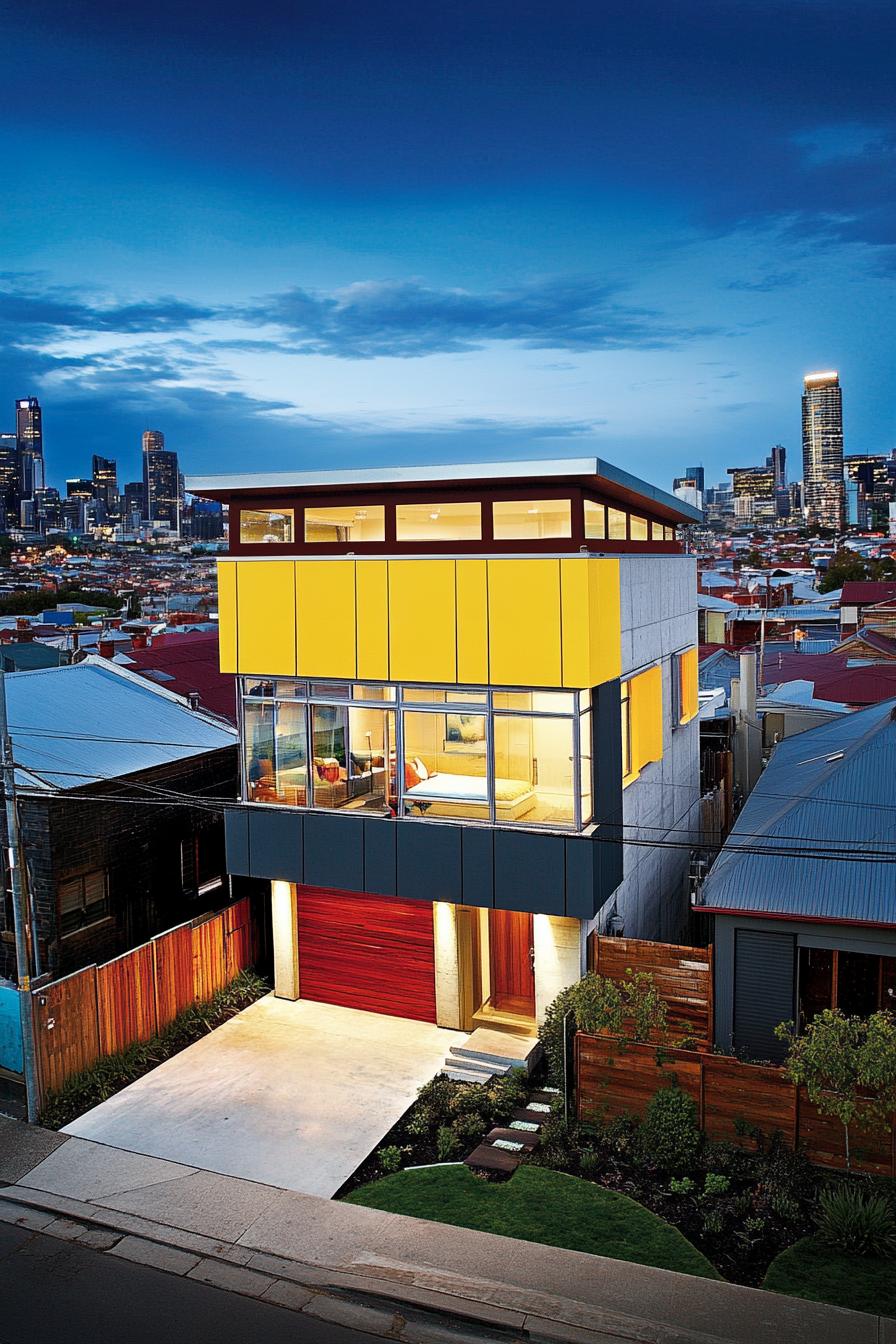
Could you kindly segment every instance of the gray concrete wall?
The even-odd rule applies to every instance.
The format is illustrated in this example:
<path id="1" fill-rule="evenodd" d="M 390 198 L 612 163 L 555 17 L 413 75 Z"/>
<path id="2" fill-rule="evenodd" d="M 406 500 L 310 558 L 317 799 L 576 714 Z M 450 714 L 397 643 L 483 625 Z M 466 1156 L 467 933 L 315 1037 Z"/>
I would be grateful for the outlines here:
<path id="1" fill-rule="evenodd" d="M 673 728 L 672 655 L 697 643 L 696 561 L 688 556 L 622 556 L 621 568 L 622 677 L 659 661 L 663 670 L 663 760 L 647 765 L 623 793 L 624 849 L 623 879 L 614 896 L 603 906 L 592 926 L 602 932 L 614 910 L 623 917 L 625 936 L 675 941 L 680 938 L 687 918 L 688 845 L 699 839 L 699 720 Z M 666 848 L 662 842 L 679 842 L 683 848 Z"/>

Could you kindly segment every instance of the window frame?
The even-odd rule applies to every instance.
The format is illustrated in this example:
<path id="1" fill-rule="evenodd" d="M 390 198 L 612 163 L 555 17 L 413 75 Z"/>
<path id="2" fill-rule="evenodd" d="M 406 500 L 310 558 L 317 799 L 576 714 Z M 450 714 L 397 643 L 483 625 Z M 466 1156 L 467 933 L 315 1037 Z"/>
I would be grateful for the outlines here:
<path id="1" fill-rule="evenodd" d="M 75 936 L 88 929 L 106 921 L 110 916 L 109 868 L 91 868 L 56 880 L 56 907 L 60 940 Z M 86 900 L 86 880 L 97 875 L 101 876 L 103 884 L 102 912 L 89 919 L 85 918 L 74 928 L 62 929 L 65 917 L 62 908 L 62 887 L 80 883 L 81 897 L 80 909 L 83 916 L 87 915 L 88 904 Z M 100 902 L 91 902 L 92 906 Z"/>
<path id="2" fill-rule="evenodd" d="M 556 687 L 508 687 L 454 686 L 416 682 L 399 683 L 347 682 L 321 678 L 315 681 L 296 679 L 306 692 L 292 698 L 281 695 L 254 695 L 247 692 L 247 682 L 268 686 L 278 678 L 264 680 L 242 675 L 239 680 L 242 801 L 249 803 L 256 801 L 249 798 L 245 724 L 247 704 L 270 705 L 273 711 L 271 728 L 276 754 L 276 716 L 279 703 L 303 704 L 305 708 L 305 735 L 310 760 L 314 706 L 374 708 L 394 714 L 396 767 L 395 776 L 395 806 L 398 819 L 423 822 L 427 817 L 405 813 L 405 774 L 397 765 L 406 758 L 404 714 L 413 713 L 474 715 L 485 719 L 485 748 L 488 819 L 439 817 L 446 824 L 512 825 L 497 821 L 495 791 L 494 718 L 539 718 L 572 722 L 572 756 L 571 764 L 573 819 L 570 824 L 531 821 L 520 824 L 518 828 L 580 834 L 592 821 L 596 782 L 594 777 L 595 761 L 590 746 L 592 703 L 589 691 L 559 692 L 570 696 L 569 712 L 552 709 L 495 707 L 494 694 L 559 694 Z M 393 687 L 396 696 L 391 700 L 354 700 L 311 691 L 314 687 L 343 686 Z M 591 789 L 591 817 L 583 822 L 581 779 L 582 718 L 588 719 Z M 445 693 L 445 702 L 429 702 L 405 699 L 406 690 L 421 690 Z M 306 803 L 297 807 L 316 811 L 314 804 L 314 781 L 309 767 Z M 451 699 L 451 693 L 482 695 L 477 701 Z M 325 809 L 332 813 L 342 809 Z"/>

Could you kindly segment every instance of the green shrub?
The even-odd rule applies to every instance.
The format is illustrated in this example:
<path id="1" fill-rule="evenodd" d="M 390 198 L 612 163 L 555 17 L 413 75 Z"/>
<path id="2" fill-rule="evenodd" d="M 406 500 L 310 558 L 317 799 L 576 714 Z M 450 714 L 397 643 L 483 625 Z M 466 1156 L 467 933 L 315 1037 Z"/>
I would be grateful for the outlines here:
<path id="1" fill-rule="evenodd" d="M 592 1149 L 585 1149 L 580 1152 L 579 1159 L 579 1173 L 584 1179 L 595 1180 L 599 1177 L 603 1169 L 603 1161 L 600 1153 Z"/>
<path id="2" fill-rule="evenodd" d="M 730 1181 L 727 1176 L 713 1172 L 707 1172 L 705 1178 L 703 1195 L 711 1197 L 722 1195 L 728 1192 L 730 1185 Z"/>
<path id="3" fill-rule="evenodd" d="M 465 1114 L 457 1117 L 452 1123 L 450 1127 L 460 1145 L 464 1145 L 468 1147 L 474 1146 L 480 1142 L 487 1129 L 492 1127 L 487 1123 L 484 1124 L 482 1118 L 476 1114 Z"/>
<path id="4" fill-rule="evenodd" d="M 401 1148 L 396 1145 L 387 1145 L 377 1150 L 376 1159 L 379 1166 L 384 1175 L 392 1174 L 398 1171 L 402 1165 L 403 1153 Z"/>
<path id="5" fill-rule="evenodd" d="M 697 1107 L 693 1100 L 676 1086 L 659 1090 L 651 1100 L 637 1136 L 638 1151 L 642 1162 L 671 1173 L 687 1173 L 694 1166 L 700 1149 L 701 1136 L 697 1123 Z"/>
<path id="6" fill-rule="evenodd" d="M 450 1161 L 458 1157 L 461 1151 L 461 1147 L 455 1134 L 449 1126 L 441 1126 L 437 1132 L 436 1148 L 439 1161 Z"/>
<path id="7" fill-rule="evenodd" d="M 539 1032 L 539 1038 L 542 1044 L 548 1067 L 549 1074 L 556 1084 L 562 1084 L 564 1075 L 564 1021 L 567 1013 L 572 1012 L 575 1019 L 575 997 L 576 985 L 562 989 L 546 1010 L 544 1020 Z"/>
<path id="8" fill-rule="evenodd" d="M 818 1236 L 823 1242 L 842 1251 L 855 1255 L 891 1258 L 896 1256 L 896 1217 L 890 1204 L 882 1195 L 864 1191 L 860 1186 L 840 1182 L 824 1190 L 819 1197 L 817 1217 Z"/>
<path id="9" fill-rule="evenodd" d="M 695 1189 L 695 1182 L 688 1176 L 680 1178 L 672 1177 L 669 1182 L 669 1188 L 671 1194 L 678 1195 L 687 1195 L 693 1193 Z"/>

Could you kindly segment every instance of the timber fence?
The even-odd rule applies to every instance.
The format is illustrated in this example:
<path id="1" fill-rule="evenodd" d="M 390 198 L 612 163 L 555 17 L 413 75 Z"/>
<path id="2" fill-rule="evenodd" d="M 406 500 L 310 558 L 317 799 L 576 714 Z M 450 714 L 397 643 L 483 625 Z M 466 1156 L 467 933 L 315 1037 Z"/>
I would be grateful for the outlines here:
<path id="1" fill-rule="evenodd" d="M 593 935 L 589 937 L 588 960 L 589 969 L 614 981 L 622 981 L 635 972 L 648 972 L 652 976 L 656 989 L 666 1008 L 668 1034 L 697 1048 L 710 1049 L 713 1038 L 713 947 L 694 947 L 631 939 Z"/>
<path id="2" fill-rule="evenodd" d="M 842 1168 L 846 1165 L 843 1127 L 837 1119 L 821 1115 L 804 1090 L 789 1082 L 782 1067 L 749 1064 L 732 1057 L 579 1033 L 575 1042 L 576 1112 L 579 1122 L 596 1123 L 623 1115 L 642 1118 L 653 1095 L 664 1087 L 676 1086 L 692 1097 L 697 1107 L 698 1123 L 709 1139 L 755 1149 L 758 1133 L 769 1136 L 778 1130 L 790 1146 L 802 1149 L 810 1161 L 821 1166 Z M 853 1169 L 896 1177 L 896 1129 L 866 1129 L 855 1123 L 850 1130 Z"/>
<path id="3" fill-rule="evenodd" d="M 249 897 L 245 897 L 215 914 L 187 922 L 106 963 L 90 966 L 33 990 L 32 1001 L 40 1105 L 70 1077 L 90 1067 L 98 1059 L 155 1036 L 193 1003 L 206 1001 L 254 962 L 255 942 Z"/>

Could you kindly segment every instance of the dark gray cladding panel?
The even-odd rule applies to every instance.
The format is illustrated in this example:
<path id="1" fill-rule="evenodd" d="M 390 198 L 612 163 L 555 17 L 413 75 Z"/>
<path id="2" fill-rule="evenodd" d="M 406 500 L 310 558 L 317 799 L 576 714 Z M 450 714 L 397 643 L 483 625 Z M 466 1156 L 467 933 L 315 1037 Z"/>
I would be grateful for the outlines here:
<path id="1" fill-rule="evenodd" d="M 224 813 L 226 855 L 226 869 L 229 874 L 237 876 L 251 876 L 249 845 L 249 823 L 248 810 L 245 806 L 227 807 Z"/>
<path id="2" fill-rule="evenodd" d="M 305 823 L 305 846 L 304 881 L 306 885 L 329 887 L 349 891 L 364 891 L 364 828 L 357 816 L 342 817 L 323 813 L 307 812 Z"/>
<path id="3" fill-rule="evenodd" d="M 303 882 L 303 842 L 304 816 L 303 812 L 260 806 L 246 807 L 249 818 L 249 850 L 251 877 L 297 882 Z"/>
<path id="4" fill-rule="evenodd" d="M 735 936 L 734 1010 L 734 1045 L 736 1050 L 748 1059 L 782 1061 L 786 1053 L 786 1043 L 779 1041 L 774 1034 L 776 1025 L 794 1018 L 796 941 L 793 934 L 738 928 Z"/>
<path id="5" fill-rule="evenodd" d="M 495 907 L 501 909 L 560 915 L 565 914 L 565 838 L 560 836 L 496 830 L 495 835 Z"/>
<path id="6" fill-rule="evenodd" d="M 566 893 L 565 912 L 567 916 L 590 920 L 601 906 L 597 885 L 599 870 L 598 843 L 590 837 L 576 837 L 565 839 L 566 883 Z"/>
<path id="7" fill-rule="evenodd" d="M 364 835 L 364 890 L 369 893 L 393 896 L 397 895 L 397 821 L 383 818 L 366 818 L 361 821 Z"/>
<path id="8" fill-rule="evenodd" d="M 398 875 L 398 897 L 434 901 L 440 900 L 458 904 L 462 899 L 461 860 L 461 827 L 427 822 L 398 821 L 397 827 Z"/>
<path id="9" fill-rule="evenodd" d="M 595 841 L 596 901 L 595 910 L 600 908 L 611 896 L 623 879 L 622 735 L 620 683 L 617 679 L 592 689 L 592 715 L 594 779 L 594 820 L 598 829 Z"/>
<path id="10" fill-rule="evenodd" d="M 463 829 L 462 848 L 463 901 L 467 905 L 490 908 L 494 906 L 494 832 L 490 829 L 473 827 Z"/>

